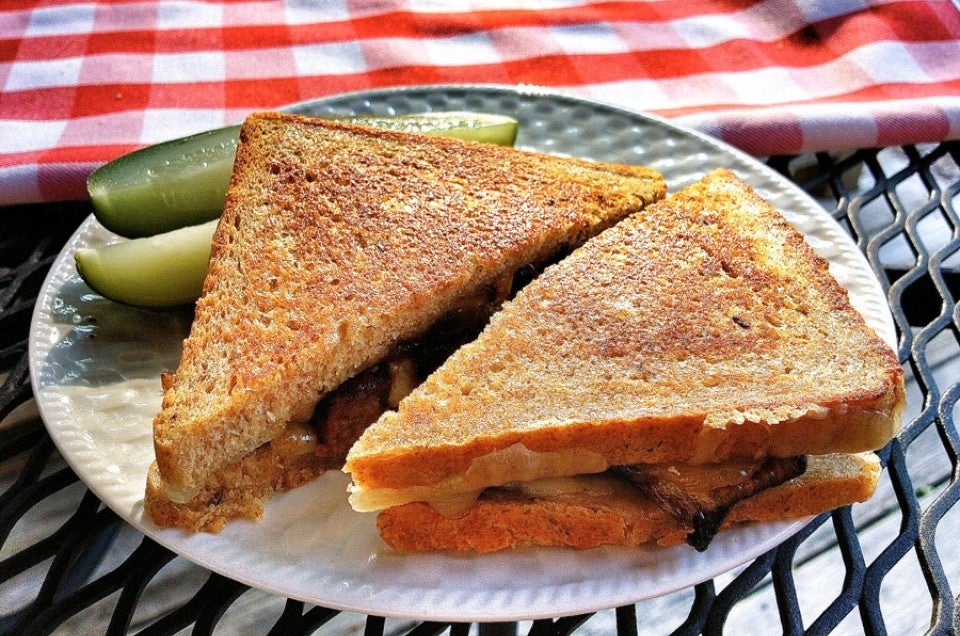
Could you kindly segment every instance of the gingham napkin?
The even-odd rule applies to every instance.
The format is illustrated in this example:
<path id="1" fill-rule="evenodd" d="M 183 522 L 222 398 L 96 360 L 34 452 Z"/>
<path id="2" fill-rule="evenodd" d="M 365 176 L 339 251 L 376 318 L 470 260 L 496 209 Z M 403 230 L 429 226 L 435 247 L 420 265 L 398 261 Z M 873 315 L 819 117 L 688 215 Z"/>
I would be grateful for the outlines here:
<path id="1" fill-rule="evenodd" d="M 953 1 L 783 0 L 663 0 L 647 2 L 456 0 L 241 0 L 87 1 L 1 0 L 0 11 L 0 204 L 85 197 L 84 179 L 95 167 L 133 148 L 242 120 L 248 112 L 350 90 L 398 85 L 444 83 L 530 84 L 550 87 L 669 117 L 760 155 L 902 144 L 960 138 L 960 13 Z"/>

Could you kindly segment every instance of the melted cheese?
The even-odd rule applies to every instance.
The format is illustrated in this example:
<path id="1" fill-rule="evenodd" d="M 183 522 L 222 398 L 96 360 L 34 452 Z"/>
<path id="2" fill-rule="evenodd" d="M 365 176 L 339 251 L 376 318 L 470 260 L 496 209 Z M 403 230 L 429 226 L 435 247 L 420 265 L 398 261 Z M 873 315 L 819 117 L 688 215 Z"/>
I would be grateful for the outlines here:
<path id="1" fill-rule="evenodd" d="M 193 499 L 200 491 L 200 489 L 177 489 L 164 482 L 164 494 L 172 501 L 176 503 L 186 503 Z"/>
<path id="2" fill-rule="evenodd" d="M 631 494 L 636 492 L 636 488 L 628 485 L 621 479 L 613 477 L 608 474 L 592 474 L 563 477 L 541 479 L 516 484 L 516 488 L 527 497 L 543 500 L 557 500 L 567 495 L 576 494 L 580 496 L 603 498 L 624 496 L 625 493 Z"/>
<path id="3" fill-rule="evenodd" d="M 469 507 L 484 488 L 519 482 L 527 482 L 546 477 L 564 477 L 605 471 L 609 466 L 600 454 L 582 449 L 569 449 L 551 452 L 535 452 L 518 443 L 506 448 L 475 458 L 469 468 L 461 474 L 453 475 L 434 485 L 415 486 L 399 489 L 386 488 L 362 490 L 351 483 L 350 490 L 350 502 L 355 510 L 363 512 L 375 511 L 416 501 L 428 502 L 438 509 L 456 509 L 464 506 Z"/>
<path id="4" fill-rule="evenodd" d="M 506 484 L 504 488 L 517 491 L 528 498 L 545 501 L 560 501 L 569 496 L 575 496 L 579 501 L 598 500 L 608 503 L 614 500 L 631 500 L 636 498 L 637 488 L 629 485 L 625 482 L 606 473 L 596 473 L 570 476 L 543 478 L 531 481 Z M 462 516 L 474 505 L 483 491 L 475 491 L 457 495 L 449 499 L 435 500 L 427 502 L 439 515 L 450 517 Z"/>

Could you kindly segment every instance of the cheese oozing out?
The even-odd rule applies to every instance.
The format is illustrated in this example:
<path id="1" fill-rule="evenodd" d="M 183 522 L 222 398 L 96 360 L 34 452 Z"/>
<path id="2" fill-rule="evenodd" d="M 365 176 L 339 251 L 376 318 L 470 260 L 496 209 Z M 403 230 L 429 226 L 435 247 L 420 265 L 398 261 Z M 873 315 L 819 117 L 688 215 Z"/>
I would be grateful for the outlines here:
<path id="1" fill-rule="evenodd" d="M 416 501 L 425 501 L 443 514 L 453 514 L 470 506 L 485 488 L 520 482 L 529 482 L 544 478 L 569 477 L 577 475 L 603 472 L 610 466 L 600 454 L 582 449 L 565 449 L 560 451 L 544 452 L 531 451 L 519 442 L 508 447 L 476 458 L 467 470 L 460 474 L 453 475 L 435 484 L 394 489 L 386 488 L 364 490 L 350 484 L 350 502 L 354 509 L 361 512 L 375 511 Z"/>

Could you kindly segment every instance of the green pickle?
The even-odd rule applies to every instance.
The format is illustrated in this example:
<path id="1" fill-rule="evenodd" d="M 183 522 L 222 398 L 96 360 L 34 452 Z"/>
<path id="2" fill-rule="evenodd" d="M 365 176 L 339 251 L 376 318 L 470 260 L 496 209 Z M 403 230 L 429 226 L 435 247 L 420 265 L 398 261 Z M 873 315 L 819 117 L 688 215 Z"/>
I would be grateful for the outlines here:
<path id="1" fill-rule="evenodd" d="M 153 236 L 127 240 L 99 247 L 79 249 L 74 255 L 77 270 L 86 283 L 96 292 L 109 299 L 129 305 L 152 308 L 171 307 L 190 303 L 198 299 L 207 270 L 211 249 L 212 237 L 218 221 L 214 220 L 203 224 L 182 228 Z"/>
<path id="2" fill-rule="evenodd" d="M 148 147 L 123 156 L 99 168 L 87 180 L 96 219 L 107 229 L 129 240 L 98 247 L 78 250 L 75 255 L 78 272 L 92 289 L 107 298 L 133 306 L 159 308 L 188 304 L 199 296 L 209 261 L 211 239 L 224 204 L 237 146 L 239 126 L 218 129 Z M 359 116 L 334 118 L 341 121 L 387 129 L 436 135 L 501 145 L 514 145 L 519 123 L 510 117 L 487 114 L 456 112 L 441 112 L 393 116 Z"/>
<path id="3" fill-rule="evenodd" d="M 96 218 L 104 227 L 121 236 L 132 238 L 153 235 L 217 218 L 222 210 L 235 156 L 239 133 L 239 125 L 201 133 L 137 150 L 102 166 L 90 175 L 87 185 Z"/>

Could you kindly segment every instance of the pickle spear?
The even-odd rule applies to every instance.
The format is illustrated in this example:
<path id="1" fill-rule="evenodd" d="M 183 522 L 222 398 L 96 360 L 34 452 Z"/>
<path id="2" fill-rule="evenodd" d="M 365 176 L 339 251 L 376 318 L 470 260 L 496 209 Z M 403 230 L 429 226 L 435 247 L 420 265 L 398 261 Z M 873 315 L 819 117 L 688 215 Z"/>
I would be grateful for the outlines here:
<path id="1" fill-rule="evenodd" d="M 96 292 L 109 299 L 129 305 L 152 308 L 168 307 L 187 304 L 198 299 L 207 270 L 211 249 L 212 237 L 218 221 L 214 220 L 198 225 L 190 226 L 149 237 L 127 240 L 99 247 L 80 249 L 74 254 L 77 270 L 86 283 Z"/>
<path id="2" fill-rule="evenodd" d="M 235 156 L 240 126 L 230 126 L 151 146 L 132 152 L 102 166 L 90 175 L 87 184 L 96 217 L 103 226 L 121 236 L 132 238 L 153 235 L 217 218 L 222 210 Z M 452 137 L 467 140 L 507 145 L 514 144 L 518 125 L 515 119 L 501 115 L 459 112 L 439 112 L 392 116 L 357 116 L 332 118 L 337 120 L 388 129 Z"/>

